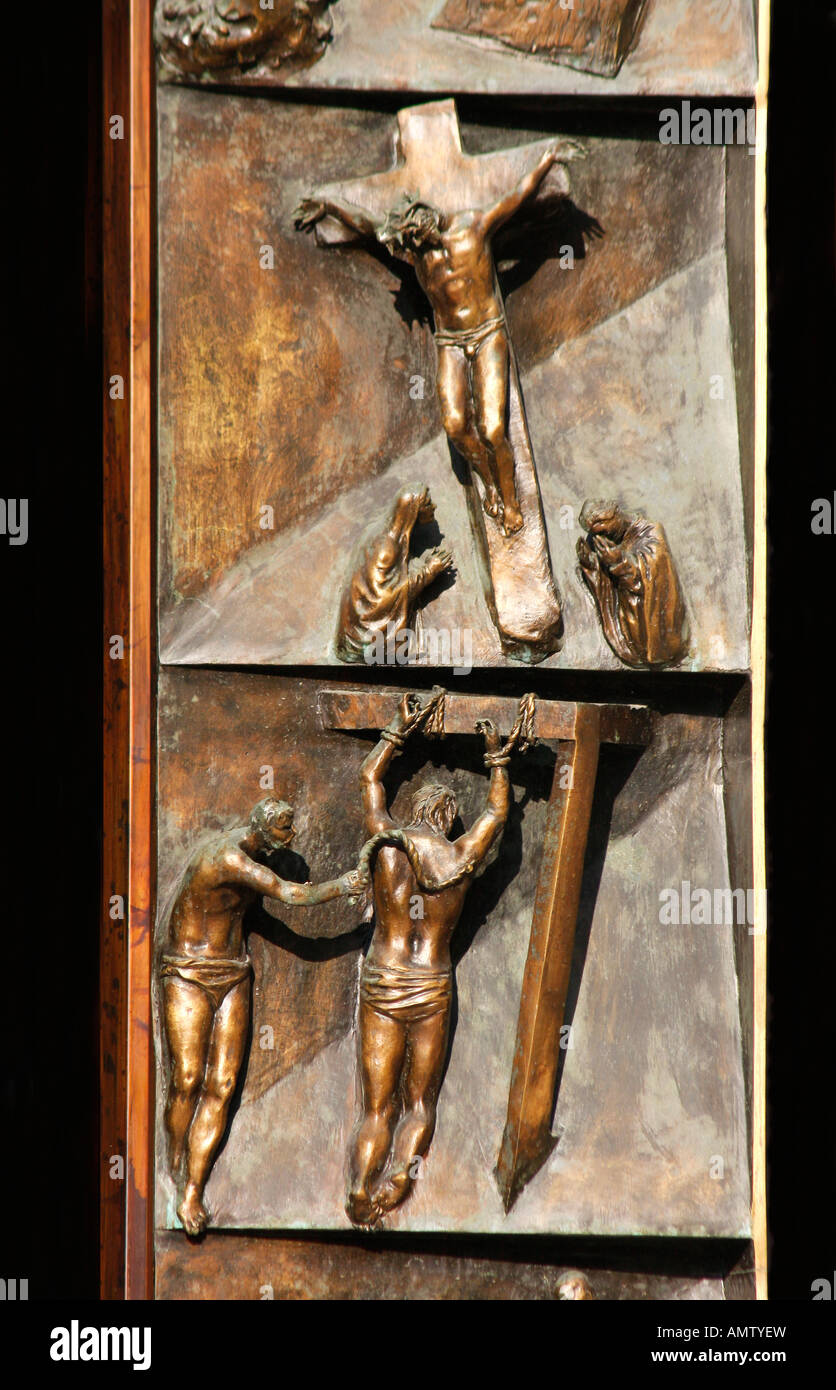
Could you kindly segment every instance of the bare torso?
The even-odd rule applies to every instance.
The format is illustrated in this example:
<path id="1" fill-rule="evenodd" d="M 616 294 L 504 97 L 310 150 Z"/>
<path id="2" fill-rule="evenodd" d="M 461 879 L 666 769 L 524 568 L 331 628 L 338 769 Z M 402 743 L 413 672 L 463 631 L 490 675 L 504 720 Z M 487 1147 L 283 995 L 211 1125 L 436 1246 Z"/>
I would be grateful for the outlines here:
<path id="1" fill-rule="evenodd" d="M 378 855 L 374 873 L 375 929 L 367 960 L 378 966 L 398 966 L 417 970 L 440 971 L 451 968 L 450 941 L 462 911 L 470 881 L 469 876 L 452 887 L 431 894 L 422 890 L 404 853 L 393 848 L 382 848 Z M 423 825 L 403 827 L 419 851 L 422 872 L 436 881 L 453 877 L 461 865 L 461 860 L 450 840 Z"/>
<path id="2" fill-rule="evenodd" d="M 457 213 L 442 233 L 440 245 L 426 246 L 414 255 L 414 266 L 419 281 L 433 308 L 436 328 L 443 331 L 459 332 L 477 328 L 487 321 L 501 316 L 503 311 L 497 288 L 494 263 L 489 239 L 477 212 Z"/>
<path id="3" fill-rule="evenodd" d="M 243 953 L 242 921 L 245 913 L 257 895 L 248 885 L 234 881 L 235 860 L 240 860 L 240 850 L 236 839 L 231 836 L 219 843 L 215 842 L 195 854 L 187 869 L 170 918 L 169 929 L 169 949 L 174 953 L 208 959 L 217 958 L 238 959 Z"/>

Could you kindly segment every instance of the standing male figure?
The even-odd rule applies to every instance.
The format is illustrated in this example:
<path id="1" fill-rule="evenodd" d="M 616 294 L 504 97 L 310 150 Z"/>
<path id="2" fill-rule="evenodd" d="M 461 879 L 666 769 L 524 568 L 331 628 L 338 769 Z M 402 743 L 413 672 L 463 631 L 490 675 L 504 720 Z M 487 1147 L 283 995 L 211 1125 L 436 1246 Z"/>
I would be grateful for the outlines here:
<path id="1" fill-rule="evenodd" d="M 521 716 L 504 748 L 491 720 L 478 721 L 475 729 L 483 734 L 490 779 L 486 808 L 469 831 L 454 841 L 447 839 L 458 811 L 452 790 L 437 784 L 423 785 L 413 798 L 411 823 L 404 828 L 421 871 L 418 877 L 404 850 L 387 846 L 378 851 L 372 878 L 375 921 L 372 941 L 361 972 L 359 1012 L 359 1061 L 363 1113 L 351 1149 L 347 1213 L 354 1224 L 371 1225 L 406 1199 L 415 1177 L 415 1160 L 425 1157 L 433 1135 L 440 1082 L 447 1051 L 452 990 L 451 936 L 460 918 L 472 874 L 503 835 L 511 798 L 507 767 L 512 749 L 523 740 Z M 407 695 L 361 769 L 365 830 L 369 836 L 399 831 L 387 810 L 383 777 L 393 757 L 427 714 Z M 433 889 L 421 889 L 421 882 L 434 884 Z"/>
<path id="2" fill-rule="evenodd" d="M 437 387 L 445 432 L 482 481 L 484 511 L 510 536 L 524 527 L 516 489 L 513 453 L 507 433 L 509 338 L 490 239 L 537 190 L 553 164 L 583 157 L 585 151 L 573 141 L 562 141 L 545 152 L 535 167 L 492 207 L 462 210 L 447 216 L 415 196 L 406 195 L 402 205 L 381 218 L 340 199 L 303 199 L 295 213 L 295 225 L 307 231 L 325 216 L 332 216 L 360 235 L 375 237 L 392 255 L 412 265 L 433 310 L 438 358 Z"/>
<path id="3" fill-rule="evenodd" d="M 158 969 L 164 992 L 164 1021 L 172 1062 L 165 1117 L 169 1139 L 171 1172 L 178 1183 L 185 1165 L 185 1190 L 177 1213 L 186 1231 L 194 1237 L 203 1231 L 209 1218 L 202 1197 L 215 1154 L 223 1135 L 246 1044 L 249 1023 L 251 963 L 245 949 L 242 926 L 245 911 L 260 894 L 288 903 L 311 905 L 343 896 L 361 896 L 367 881 L 357 869 L 320 885 L 285 882 L 257 859 L 289 845 L 294 835 L 292 806 L 271 796 L 254 806 L 248 825 L 228 831 L 201 845 L 187 865 L 169 920 L 168 941 Z"/>

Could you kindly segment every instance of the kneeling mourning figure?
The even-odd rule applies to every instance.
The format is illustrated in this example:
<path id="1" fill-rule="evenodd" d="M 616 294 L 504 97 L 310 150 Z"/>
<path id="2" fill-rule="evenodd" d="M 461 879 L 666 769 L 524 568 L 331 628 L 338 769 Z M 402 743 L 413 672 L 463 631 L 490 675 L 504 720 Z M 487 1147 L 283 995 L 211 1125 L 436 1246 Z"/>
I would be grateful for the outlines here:
<path id="1" fill-rule="evenodd" d="M 379 650 L 382 643 L 396 642 L 402 633 L 409 633 L 417 601 L 424 589 L 453 567 L 452 552 L 443 546 L 433 549 L 419 566 L 410 571 L 408 555 L 415 525 L 426 525 L 434 519 L 436 510 L 427 487 L 398 493 L 388 523 L 363 546 L 363 553 L 341 598 L 336 644 L 336 654 L 343 662 L 372 664 L 384 658 Z"/>
<path id="2" fill-rule="evenodd" d="M 594 598 L 607 642 L 623 663 L 634 667 L 672 664 L 682 659 L 688 650 L 689 628 L 678 576 L 663 527 L 638 514 L 629 514 L 613 502 L 586 502 L 579 518 L 588 535 L 579 539 L 577 547 L 582 576 Z"/>

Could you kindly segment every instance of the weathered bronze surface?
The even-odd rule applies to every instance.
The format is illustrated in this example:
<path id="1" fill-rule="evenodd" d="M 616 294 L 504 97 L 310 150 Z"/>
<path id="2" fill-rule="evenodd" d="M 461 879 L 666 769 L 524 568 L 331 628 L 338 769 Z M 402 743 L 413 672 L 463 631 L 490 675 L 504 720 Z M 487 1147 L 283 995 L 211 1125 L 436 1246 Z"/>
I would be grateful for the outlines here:
<path id="1" fill-rule="evenodd" d="M 158 1293 L 162 1297 L 717 1298 L 732 1264 L 606 1262 L 618 1238 L 680 1235 L 743 1244 L 751 1231 L 746 921 L 694 932 L 690 916 L 662 915 L 673 894 L 684 915 L 693 884 L 714 903 L 748 880 L 751 780 L 740 774 L 749 723 L 725 717 L 748 663 L 747 403 L 755 361 L 744 343 L 752 321 L 734 267 L 745 150 L 663 148 L 641 104 L 624 121 L 554 95 L 750 91 L 754 70 L 750 0 L 161 0 L 155 13 L 159 57 L 160 415 L 159 887 L 155 968 L 149 985 L 159 1075 L 155 1104 Z M 375 671 L 364 689 L 328 672 L 328 688 L 302 668 L 340 659 L 360 686 L 365 665 L 432 663 L 464 677 L 455 690 L 409 695 Z M 518 702 L 520 673 L 489 671 L 511 659 L 574 669 L 524 678 L 538 689 Z M 491 94 L 462 137 L 451 92 Z M 692 682 L 647 670 L 674 665 L 724 675 Z M 312 868 L 289 850 L 295 810 Z M 261 795 L 248 825 L 226 830 Z M 440 638 L 466 633 L 466 653 Z"/>
<path id="2" fill-rule="evenodd" d="M 629 514 L 614 502 L 586 502 L 579 519 L 588 534 L 578 540 L 577 546 L 582 575 L 595 601 L 607 641 L 618 657 L 629 666 L 657 666 L 673 664 L 684 657 L 688 649 L 689 627 L 679 581 L 664 528 L 641 515 Z"/>
<path id="3" fill-rule="evenodd" d="M 541 0 L 353 0 L 339 0 L 325 16 L 315 2 L 308 7 L 320 19 L 332 16 L 333 40 L 313 65 L 306 67 L 287 59 L 271 65 L 272 48 L 253 62 L 251 51 L 242 66 L 187 70 L 162 63 L 162 79 L 257 89 L 281 87 L 362 92 L 481 93 L 488 95 L 578 95 L 609 98 L 628 94 L 661 97 L 677 93 L 752 96 L 757 74 L 752 0 L 700 0 L 697 23 L 693 0 L 655 0 L 645 4 L 639 33 L 617 75 L 597 75 L 597 62 L 616 62 L 627 44 L 627 29 L 619 27 L 619 13 L 626 5 L 640 8 L 640 0 Z M 306 10 L 300 0 L 273 0 L 275 11 L 285 13 L 290 35 L 302 25 Z M 217 14 L 231 7 L 222 0 L 215 5 L 190 3 L 198 22 L 205 14 L 212 30 L 225 22 Z M 531 39 L 516 46 L 515 35 L 524 25 L 525 33 L 540 34 L 541 47 L 531 56 Z M 605 18 L 604 35 L 598 38 L 590 24 L 594 9 Z M 261 7 L 261 0 L 242 0 L 238 12 Z M 445 16 L 463 17 L 463 23 L 451 28 Z M 278 25 L 279 49 L 290 46 Z M 230 28 L 249 29 L 251 22 Z"/>
<path id="4" fill-rule="evenodd" d="M 163 65 L 163 76 L 168 71 L 196 76 L 211 72 L 228 79 L 236 73 L 263 63 L 267 70 L 280 68 L 294 70 L 307 67 L 321 57 L 332 34 L 331 18 L 327 11 L 331 0 L 273 0 L 266 6 L 256 0 L 158 0 L 155 18 L 155 38 Z"/>
<path id="5" fill-rule="evenodd" d="M 166 1300 L 385 1301 L 550 1301 L 581 1293 L 581 1280 L 601 1301 L 721 1301 L 725 1298 L 751 1298 L 752 1276 L 736 1281 L 732 1292 L 726 1271 L 740 1242 L 702 1242 L 707 1247 L 701 1259 L 691 1249 L 667 1251 L 647 1250 L 642 1242 L 609 1243 L 593 1255 L 552 1240 L 544 1250 L 538 1242 L 520 1248 L 520 1241 L 458 1239 L 453 1243 L 421 1240 L 393 1244 L 378 1236 L 265 1236 L 209 1231 L 202 1242 L 187 1241 L 180 1231 L 157 1232 L 156 1297 Z M 720 1258 L 714 1249 L 718 1244 L 724 1249 Z"/>
<path id="6" fill-rule="evenodd" d="M 636 41 L 649 0 L 574 0 L 570 6 L 557 0 L 448 0 L 433 23 L 435 27 L 496 39 L 516 49 L 541 56 L 587 72 L 610 78 L 617 75 L 625 58 Z"/>
<path id="7" fill-rule="evenodd" d="M 416 523 L 424 525 L 434 520 L 435 510 L 427 487 L 398 494 L 387 525 L 363 545 L 363 555 L 342 595 L 336 641 L 336 654 L 345 662 L 383 663 L 390 643 L 398 650 L 402 633 L 407 634 L 407 656 L 421 645 L 410 625 L 414 621 L 417 601 L 423 591 L 439 577 L 453 568 L 453 556 L 447 548 L 439 546 L 432 550 L 418 569 L 409 569 L 410 544 Z"/>
<path id="8" fill-rule="evenodd" d="M 442 784 L 427 783 L 415 793 L 407 835 L 417 851 L 421 877 L 399 848 L 387 847 L 379 852 L 373 873 L 374 931 L 359 980 L 358 1036 L 362 1115 L 352 1142 L 346 1211 L 354 1225 L 373 1226 L 405 1201 L 418 1177 L 434 1134 L 438 1096 L 447 1055 L 453 987 L 450 941 L 462 912 L 473 874 L 501 838 L 509 812 L 510 788 L 507 766 L 516 747 L 527 748 L 526 720 L 531 718 L 532 697 L 521 712 L 504 746 L 491 719 L 477 721 L 475 730 L 483 735 L 490 782 L 485 809 L 468 831 L 452 841 L 449 836 L 459 810 L 452 789 Z M 360 769 L 365 827 L 368 836 L 384 835 L 398 829 L 389 812 L 383 778 L 396 752 L 443 707 L 443 691 L 425 705 L 407 695 Z M 433 892 L 418 892 L 428 877 L 445 883 Z"/>
<path id="9" fill-rule="evenodd" d="M 251 961 L 245 950 L 242 918 L 259 894 L 287 903 L 314 905 L 342 896 L 358 896 L 365 884 L 358 870 L 317 885 L 285 882 L 258 859 L 290 845 L 294 835 L 292 807 L 272 796 L 255 805 L 248 824 L 208 840 L 195 851 L 185 871 L 169 919 L 167 941 L 158 966 L 164 997 L 164 1019 L 171 1064 L 165 1119 L 169 1140 L 169 1164 L 176 1182 L 185 1181 L 178 1215 L 188 1235 L 201 1235 L 209 1218 L 202 1198 L 213 1160 L 226 1127 L 229 1107 L 245 1051 L 249 1027 Z"/>
<path id="10" fill-rule="evenodd" d="M 493 236 L 538 190 L 551 169 L 561 166 L 560 192 L 569 192 L 563 164 L 584 154 L 575 141 L 563 141 L 541 149 L 524 147 L 476 157 L 463 154 L 454 102 L 446 101 L 408 108 L 398 113 L 399 142 L 393 170 L 323 189 L 296 208 L 296 227 L 316 232 L 326 244 L 359 237 L 372 238 L 413 267 L 434 312 L 438 396 L 446 435 L 470 471 L 469 503 L 475 539 L 481 558 L 486 598 L 507 654 L 520 660 L 541 661 L 559 646 L 562 614 L 552 574 L 537 474 L 491 244 Z M 474 477 L 482 483 L 481 508 L 474 506 Z"/>

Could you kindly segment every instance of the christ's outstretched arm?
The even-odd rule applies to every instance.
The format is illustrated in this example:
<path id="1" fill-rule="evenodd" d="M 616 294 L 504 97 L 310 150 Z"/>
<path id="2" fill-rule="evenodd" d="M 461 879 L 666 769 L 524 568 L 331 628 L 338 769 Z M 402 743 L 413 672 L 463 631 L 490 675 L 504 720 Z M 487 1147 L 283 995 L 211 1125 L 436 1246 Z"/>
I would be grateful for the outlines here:
<path id="1" fill-rule="evenodd" d="M 534 195 L 548 172 L 555 163 L 584 158 L 585 152 L 582 146 L 570 140 L 561 142 L 545 151 L 535 167 L 521 179 L 517 185 L 495 205 L 483 213 L 483 224 L 487 233 L 491 233 L 510 219 L 524 202 Z"/>
<path id="2" fill-rule="evenodd" d="M 294 213 L 294 224 L 298 230 L 310 231 L 324 217 L 333 217 L 349 229 L 363 236 L 376 237 L 383 225 L 382 220 L 375 218 L 365 210 L 343 200 L 307 198 L 301 201 Z"/>

